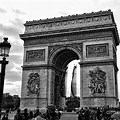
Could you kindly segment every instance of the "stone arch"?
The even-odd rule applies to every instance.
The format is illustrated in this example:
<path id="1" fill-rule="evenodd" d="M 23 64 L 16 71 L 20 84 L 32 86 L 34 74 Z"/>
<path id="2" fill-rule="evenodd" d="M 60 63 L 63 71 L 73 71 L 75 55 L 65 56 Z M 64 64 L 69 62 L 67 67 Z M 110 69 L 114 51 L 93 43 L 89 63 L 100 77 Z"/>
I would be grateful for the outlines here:
<path id="1" fill-rule="evenodd" d="M 74 47 L 68 46 L 63 47 L 65 46 L 61 47 L 59 47 L 59 48 L 55 50 L 49 59 L 49 65 L 54 66 L 55 69 L 53 69 L 54 76 L 53 74 L 51 79 L 52 83 L 53 83 L 55 84 L 51 86 L 51 89 L 53 89 L 51 93 L 52 95 L 53 93 L 53 96 L 51 95 L 52 98 L 50 99 L 54 98 L 53 102 L 54 100 L 53 104 L 57 106 L 58 105 L 63 106 L 65 106 L 60 104 L 65 104 L 64 100 L 63 100 L 64 98 L 62 97 L 66 96 L 64 94 L 65 89 L 64 91 L 65 87 L 64 89 L 65 82 L 64 84 L 65 80 L 65 74 L 67 65 L 73 60 L 77 59 L 77 60 L 81 59 L 81 54 L 79 50 Z M 58 81 L 56 79 L 56 77 L 59 78 L 59 84 Z M 60 99 L 61 98 L 60 102 L 58 99 Z M 60 87 L 62 86 L 63 88 Z M 61 90 L 62 88 L 62 92 Z"/>
<path id="2" fill-rule="evenodd" d="M 59 60 L 64 57 L 65 57 L 61 64 L 62 64 L 62 68 L 60 69 L 64 69 L 66 65 L 70 62 L 75 59 L 80 59 L 81 61 L 81 52 L 77 49 L 73 47 L 69 46 L 64 46 L 60 47 L 53 52 L 49 59 L 49 63 L 50 65 L 54 64 L 55 66 L 59 66 L 58 63 L 59 62 L 60 64 L 60 61 Z M 67 57 L 66 55 L 67 53 Z M 63 63 L 64 62 L 66 63 Z"/>

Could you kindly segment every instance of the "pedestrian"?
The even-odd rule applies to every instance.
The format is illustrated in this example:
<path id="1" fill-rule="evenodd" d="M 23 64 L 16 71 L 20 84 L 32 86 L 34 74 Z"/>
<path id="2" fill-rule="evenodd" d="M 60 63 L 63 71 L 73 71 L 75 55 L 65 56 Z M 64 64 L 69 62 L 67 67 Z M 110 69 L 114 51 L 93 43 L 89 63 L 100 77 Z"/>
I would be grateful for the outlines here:
<path id="1" fill-rule="evenodd" d="M 23 114 L 24 120 L 28 120 L 28 111 L 26 107 L 24 110 L 24 113 Z"/>
<path id="2" fill-rule="evenodd" d="M 89 120 L 90 113 L 89 108 L 86 107 L 85 110 L 84 114 L 85 118 L 85 120 Z"/>
<path id="3" fill-rule="evenodd" d="M 35 112 L 34 117 L 35 119 L 40 113 L 38 108 Z"/>
<path id="4" fill-rule="evenodd" d="M 21 114 L 21 109 L 17 109 L 17 112 L 14 117 L 14 120 L 23 120 L 23 118 Z"/>
<path id="5" fill-rule="evenodd" d="M 78 120 L 82 120 L 82 109 L 80 109 L 78 113 L 77 111 L 78 115 Z"/>
<path id="6" fill-rule="evenodd" d="M 10 120 L 8 119 L 9 111 L 10 110 L 6 110 L 5 114 L 3 115 L 2 120 Z"/>
<path id="7" fill-rule="evenodd" d="M 30 111 L 28 115 L 28 120 L 34 120 L 34 116 L 33 111 Z"/>
<path id="8" fill-rule="evenodd" d="M 97 119 L 100 120 L 102 119 L 101 115 L 102 117 L 102 111 L 101 113 L 99 106 L 97 109 Z"/>

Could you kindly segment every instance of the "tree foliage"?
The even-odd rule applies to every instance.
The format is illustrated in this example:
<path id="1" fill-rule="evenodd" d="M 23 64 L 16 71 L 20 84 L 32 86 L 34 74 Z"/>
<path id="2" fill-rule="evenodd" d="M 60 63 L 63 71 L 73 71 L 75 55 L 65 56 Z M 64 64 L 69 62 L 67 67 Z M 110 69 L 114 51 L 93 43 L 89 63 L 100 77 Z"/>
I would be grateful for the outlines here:
<path id="1" fill-rule="evenodd" d="M 3 95 L 2 104 L 2 109 L 15 109 L 19 108 L 20 104 L 20 100 L 19 96 L 13 96 L 9 94 L 6 95 L 6 94 Z"/>
<path id="2" fill-rule="evenodd" d="M 70 109 L 74 110 L 76 108 L 80 107 L 80 98 L 78 97 L 67 97 L 66 100 L 65 105 L 66 103 L 67 109 Z"/>

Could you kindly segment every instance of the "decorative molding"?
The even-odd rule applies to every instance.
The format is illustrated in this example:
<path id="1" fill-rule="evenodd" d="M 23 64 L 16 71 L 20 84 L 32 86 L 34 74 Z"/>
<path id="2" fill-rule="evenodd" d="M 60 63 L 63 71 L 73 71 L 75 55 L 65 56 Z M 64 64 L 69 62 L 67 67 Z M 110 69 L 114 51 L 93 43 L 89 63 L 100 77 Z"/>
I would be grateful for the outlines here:
<path id="1" fill-rule="evenodd" d="M 83 54 L 83 43 L 79 43 L 81 44 L 77 44 L 73 46 L 78 49 L 80 51 L 81 55 Z M 81 56 L 81 57 L 82 57 L 82 56 Z"/>
<path id="2" fill-rule="evenodd" d="M 31 73 L 29 76 L 29 78 L 27 83 L 28 95 L 33 94 L 37 94 L 38 95 L 40 91 L 40 77 L 38 73 Z"/>
<path id="3" fill-rule="evenodd" d="M 62 72 L 61 69 L 54 65 L 55 64 L 49 65 L 44 64 L 40 65 L 26 65 L 22 66 L 24 72 L 24 70 L 34 70 L 37 69 L 35 70 L 46 69 L 51 69 L 56 70 L 60 72 Z"/>
<path id="4" fill-rule="evenodd" d="M 81 33 L 76 34 L 72 34 L 74 33 L 67 34 L 63 35 L 65 34 L 62 35 L 62 34 L 59 36 L 50 37 L 49 35 L 49 39 L 47 36 L 42 38 L 38 39 L 39 37 L 36 38 L 36 37 L 31 39 L 30 35 L 29 37 L 28 35 L 28 40 L 25 40 L 24 43 L 25 46 L 29 45 L 44 44 L 50 43 L 48 44 L 53 43 L 64 42 L 68 42 L 77 41 L 75 42 L 82 40 L 90 39 L 101 38 L 101 40 L 107 37 L 113 37 L 113 36 L 112 32 L 108 31 L 102 31 L 100 32 L 94 32 L 90 33 L 92 32 L 79 34 Z"/>
<path id="5" fill-rule="evenodd" d="M 68 44 L 62 45 L 64 44 L 60 45 L 49 46 L 49 59 L 53 53 L 57 50 L 61 48 L 64 50 L 65 49 L 67 49 L 72 50 L 69 48 L 73 48 L 78 51 L 80 51 L 78 52 L 82 55 L 83 49 L 83 44 L 81 43 L 77 43 L 73 44 Z M 82 57 L 82 56 L 81 56 L 81 57 Z"/>
<path id="6" fill-rule="evenodd" d="M 91 77 L 90 81 L 90 85 L 88 86 L 90 89 L 92 94 L 94 94 L 98 93 L 98 96 L 100 92 L 101 94 L 104 93 L 105 93 L 106 87 L 106 72 L 102 71 L 99 67 L 96 67 L 93 71 L 89 71 L 89 76 Z"/>
<path id="7" fill-rule="evenodd" d="M 80 67 L 92 66 L 96 66 L 107 65 L 113 65 L 114 68 L 116 72 L 117 70 L 118 72 L 118 68 L 116 62 L 115 63 L 114 59 L 107 59 L 105 60 L 99 60 L 95 61 L 97 60 L 91 61 L 86 61 L 82 62 L 82 61 L 78 64 L 80 64 Z"/>
<path id="8" fill-rule="evenodd" d="M 100 95 L 95 96 L 83 97 L 83 99 L 87 99 L 96 98 L 105 98 L 103 99 L 107 98 L 105 99 L 110 98 L 115 98 L 116 100 L 116 97 L 114 96 L 107 96 L 104 94 L 102 95 L 98 96 Z"/>
<path id="9" fill-rule="evenodd" d="M 81 17 L 81 15 L 77 15 L 73 17 L 68 16 L 65 18 L 66 17 L 62 17 L 66 19 L 60 19 L 59 17 L 59 21 L 55 19 L 51 19 L 51 22 L 47 22 L 50 20 L 39 20 L 38 22 L 32 21 L 26 22 L 25 27 L 25 33 L 32 33 L 36 32 L 51 31 L 65 29 L 75 28 L 79 27 L 94 26 L 98 25 L 111 24 L 113 23 L 112 14 L 112 12 L 109 12 L 109 15 L 108 13 L 99 15 L 95 16 L 97 15 L 92 14 L 86 17 L 86 16 Z"/>
<path id="10" fill-rule="evenodd" d="M 49 52 L 49 58 L 54 52 L 55 51 L 61 47 L 57 45 L 53 46 L 49 46 L 49 50 L 48 54 Z"/>
<path id="11" fill-rule="evenodd" d="M 100 57 L 109 56 L 109 44 L 107 43 L 103 43 L 105 44 L 98 44 L 90 45 L 86 45 L 86 57 Z"/>
<path id="12" fill-rule="evenodd" d="M 26 51 L 26 62 L 34 62 L 41 61 L 45 61 L 45 49 L 41 49 L 37 50 L 32 50 Z"/>

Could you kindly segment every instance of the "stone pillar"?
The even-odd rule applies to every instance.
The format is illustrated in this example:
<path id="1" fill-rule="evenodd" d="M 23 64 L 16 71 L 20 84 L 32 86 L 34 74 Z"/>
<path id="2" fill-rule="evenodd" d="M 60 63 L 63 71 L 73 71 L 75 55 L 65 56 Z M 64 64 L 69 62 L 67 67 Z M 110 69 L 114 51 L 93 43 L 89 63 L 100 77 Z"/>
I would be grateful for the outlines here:
<path id="1" fill-rule="evenodd" d="M 113 56 L 113 46 L 112 39 L 114 38 L 104 38 L 104 41 L 97 41 L 85 42 L 83 45 L 83 61 L 80 62 L 81 68 L 81 107 L 88 107 L 93 106 L 95 107 L 107 105 L 111 105 L 111 107 L 116 107 L 117 103 L 117 92 L 116 87 L 115 87 L 117 83 L 115 82 L 116 80 L 115 76 L 117 71 L 116 63 L 114 62 L 115 60 Z"/>
<path id="2" fill-rule="evenodd" d="M 80 107 L 83 107 L 83 69 L 80 64 L 81 64 L 79 61 L 80 69 Z"/>

